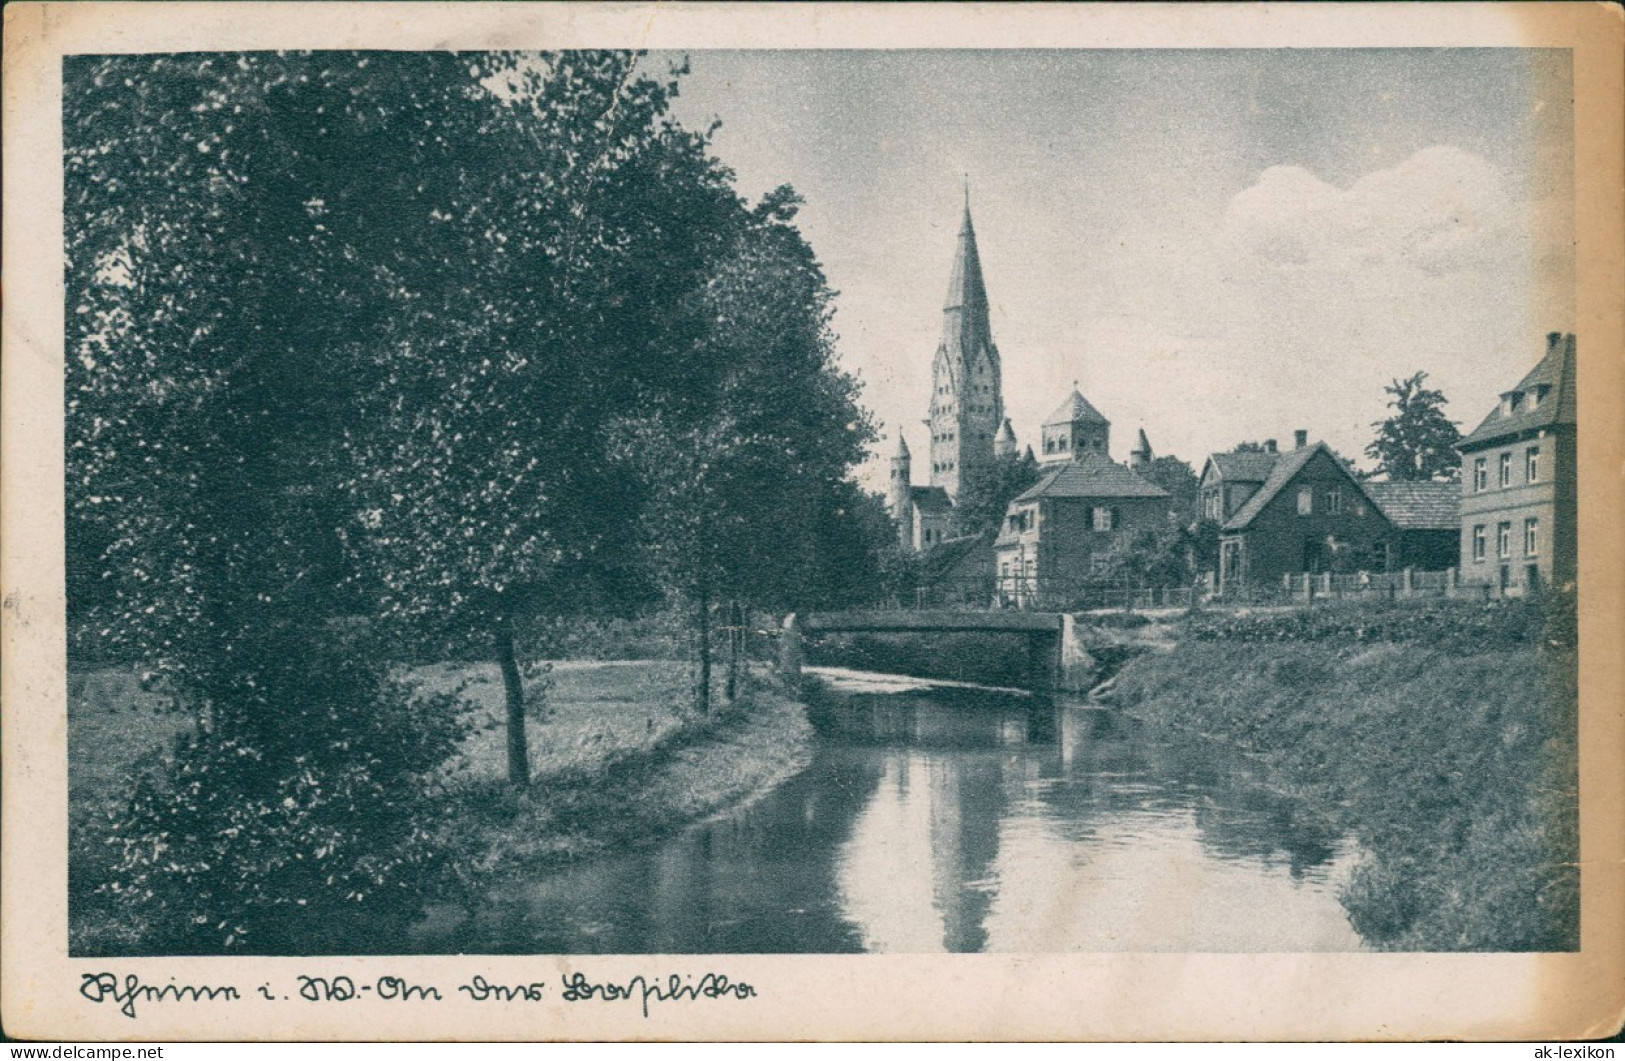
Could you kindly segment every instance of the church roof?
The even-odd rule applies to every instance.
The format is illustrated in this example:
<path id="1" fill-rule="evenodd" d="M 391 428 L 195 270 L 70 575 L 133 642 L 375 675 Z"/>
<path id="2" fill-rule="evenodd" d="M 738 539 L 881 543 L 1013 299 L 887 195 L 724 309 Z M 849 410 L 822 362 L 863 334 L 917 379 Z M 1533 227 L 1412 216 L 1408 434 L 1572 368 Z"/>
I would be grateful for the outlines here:
<path id="1" fill-rule="evenodd" d="M 1129 497 L 1156 498 L 1168 496 L 1165 490 L 1149 482 L 1127 467 L 1116 463 L 1098 452 L 1086 451 L 1075 459 L 1047 473 L 1033 486 L 1016 498 L 1016 503 L 1048 498 L 1118 498 Z"/>
<path id="2" fill-rule="evenodd" d="M 1518 395 L 1518 406 L 1507 414 L 1499 404 L 1458 446 L 1465 450 L 1534 429 L 1558 425 L 1574 425 L 1576 421 L 1575 366 L 1576 353 L 1574 336 L 1552 333 L 1548 338 L 1548 349 L 1540 362 L 1508 393 Z M 1529 395 L 1538 389 L 1545 391 L 1538 405 L 1533 405 Z"/>
<path id="3" fill-rule="evenodd" d="M 953 504 L 944 488 L 939 486 L 910 486 L 910 499 L 916 507 L 925 512 L 944 512 L 952 510 Z"/>
<path id="4" fill-rule="evenodd" d="M 1011 422 L 1009 418 L 1005 418 L 1002 423 L 994 441 L 1001 442 L 1016 442 L 1016 437 Z"/>
<path id="5" fill-rule="evenodd" d="M 1070 395 L 1043 423 L 1045 427 L 1069 424 L 1080 420 L 1108 424 L 1108 420 L 1085 399 L 1078 390 L 1074 389 Z"/>
<path id="6" fill-rule="evenodd" d="M 1148 459 L 1152 454 L 1152 449 L 1143 427 L 1138 430 L 1138 436 L 1136 446 L 1131 452 L 1145 455 Z"/>
<path id="7" fill-rule="evenodd" d="M 911 454 L 906 442 L 906 438 L 900 430 L 898 436 L 898 443 L 896 457 L 901 458 L 909 458 Z"/>

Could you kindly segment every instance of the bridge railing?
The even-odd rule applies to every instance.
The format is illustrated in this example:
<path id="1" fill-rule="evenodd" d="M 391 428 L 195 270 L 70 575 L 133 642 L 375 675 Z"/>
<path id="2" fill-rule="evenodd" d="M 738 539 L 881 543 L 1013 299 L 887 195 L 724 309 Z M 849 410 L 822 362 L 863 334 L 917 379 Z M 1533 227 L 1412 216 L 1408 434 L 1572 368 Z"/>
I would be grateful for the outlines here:
<path id="1" fill-rule="evenodd" d="M 1190 607 L 1203 599 L 1207 591 L 1200 586 L 1142 587 L 1123 582 L 1020 576 L 946 577 L 898 594 L 882 603 L 886 607 L 904 609 L 1026 610 L 1080 612 L 1095 610 L 1122 610 Z"/>

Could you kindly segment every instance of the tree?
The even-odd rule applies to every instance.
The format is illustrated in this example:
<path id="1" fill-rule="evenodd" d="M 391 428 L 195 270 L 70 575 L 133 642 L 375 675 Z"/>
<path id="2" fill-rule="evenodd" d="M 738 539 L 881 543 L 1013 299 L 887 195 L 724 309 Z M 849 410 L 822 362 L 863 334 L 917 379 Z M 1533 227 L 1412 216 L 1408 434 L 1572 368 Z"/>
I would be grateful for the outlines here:
<path id="1" fill-rule="evenodd" d="M 788 188 L 777 190 L 740 217 L 736 240 L 700 296 L 707 327 L 688 363 L 687 379 L 663 392 L 649 392 L 640 405 L 648 409 L 617 428 L 618 455 L 641 481 L 647 500 L 642 523 L 653 576 L 674 598 L 687 602 L 694 616 L 697 670 L 694 701 L 701 711 L 709 708 L 709 616 L 712 603 L 726 598 L 762 606 L 801 606 L 827 596 L 830 581 L 841 576 L 830 566 L 831 520 L 846 520 L 859 499 L 848 476 L 874 435 L 868 419 L 856 403 L 856 382 L 836 367 L 829 318 L 832 298 L 816 260 L 792 224 L 799 201 Z"/>
<path id="2" fill-rule="evenodd" d="M 326 620 L 356 607 L 362 579 L 345 527 L 349 505 L 343 485 L 355 397 L 378 386 L 370 349 L 391 322 L 400 289 L 446 267 L 433 225 L 401 225 L 446 202 L 444 176 L 478 159 L 487 141 L 476 134 L 490 100 L 468 60 L 448 53 L 405 56 L 212 55 L 72 57 L 64 63 L 64 194 L 68 323 L 67 498 L 74 586 L 101 583 L 92 610 L 74 603 L 76 619 L 94 619 L 103 646 L 140 658 L 199 719 L 163 774 L 150 778 L 122 818 L 123 872 L 151 916 L 227 942 L 278 937 L 293 919 L 342 921 L 380 903 L 399 914 L 426 880 L 421 852 L 431 778 L 457 741 L 457 719 L 446 703 L 416 700 L 390 680 L 382 661 L 336 656 Z"/>
<path id="3" fill-rule="evenodd" d="M 1110 553 L 1105 577 L 1110 581 L 1128 584 L 1138 588 L 1160 588 L 1188 585 L 1192 576 L 1192 541 L 1186 531 L 1174 525 L 1137 530 Z"/>
<path id="4" fill-rule="evenodd" d="M 1185 525 L 1196 519 L 1198 508 L 1199 479 L 1192 466 L 1171 454 L 1153 458 L 1141 472 L 1144 478 L 1168 492 L 1174 515 L 1178 524 Z"/>
<path id="5" fill-rule="evenodd" d="M 504 676 L 509 779 L 519 786 L 529 781 L 524 699 L 515 644 L 520 615 L 570 609 L 594 582 L 624 566 L 638 486 L 608 462 L 618 429 L 634 414 L 715 374 L 705 359 L 704 287 L 734 239 L 742 206 L 704 142 L 665 117 L 674 84 L 645 77 L 629 53 L 589 52 L 488 60 L 480 81 L 506 84 L 475 128 L 485 147 L 466 165 L 430 177 L 440 194 L 398 225 L 427 228 L 448 244 L 432 273 L 399 285 L 392 318 L 372 350 L 381 386 L 362 398 L 348 486 L 382 582 L 384 614 L 411 627 L 443 630 L 486 648 Z M 445 283 L 447 260 L 467 271 Z"/>
<path id="6" fill-rule="evenodd" d="M 1020 456 L 1012 454 L 996 458 L 985 476 L 973 478 L 959 497 L 956 509 L 959 532 L 963 534 L 979 534 L 996 533 L 1003 521 L 1009 505 L 1016 497 L 1036 483 L 1040 475 L 1036 461 L 1030 455 Z"/>
<path id="7" fill-rule="evenodd" d="M 1396 481 L 1423 481 L 1435 479 L 1453 479 L 1459 474 L 1460 456 L 1456 449 L 1461 437 L 1457 424 L 1444 415 L 1443 407 L 1448 402 L 1440 390 L 1424 387 L 1427 373 L 1419 371 L 1406 379 L 1395 379 L 1384 390 L 1392 398 L 1386 405 L 1395 412 L 1386 419 L 1372 423 L 1377 435 L 1364 452 L 1377 463 L 1379 472 Z"/>

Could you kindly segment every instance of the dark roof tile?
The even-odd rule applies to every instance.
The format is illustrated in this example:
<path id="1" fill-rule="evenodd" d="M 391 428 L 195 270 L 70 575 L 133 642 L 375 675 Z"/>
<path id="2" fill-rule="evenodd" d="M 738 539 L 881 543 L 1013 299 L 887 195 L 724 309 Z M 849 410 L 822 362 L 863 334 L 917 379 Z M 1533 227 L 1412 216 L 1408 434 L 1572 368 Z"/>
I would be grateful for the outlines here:
<path id="1" fill-rule="evenodd" d="M 1368 493 L 1398 530 L 1459 530 L 1461 485 L 1458 481 L 1386 481 L 1365 483 Z"/>
<path id="2" fill-rule="evenodd" d="M 1504 413 L 1500 404 L 1458 445 L 1463 450 L 1475 449 L 1524 432 L 1557 425 L 1574 425 L 1576 421 L 1576 352 L 1574 335 L 1554 335 L 1548 338 L 1548 348 L 1542 359 L 1512 390 L 1518 397 L 1518 407 L 1511 413 Z M 1548 389 L 1538 406 L 1531 407 L 1529 392 L 1539 386 Z"/>
<path id="3" fill-rule="evenodd" d="M 1096 452 L 1087 451 L 1076 459 L 1066 463 L 1045 474 L 1037 483 L 1014 500 L 1022 502 L 1045 498 L 1139 497 L 1156 498 L 1169 496 L 1163 489 L 1149 482 L 1133 471 Z"/>

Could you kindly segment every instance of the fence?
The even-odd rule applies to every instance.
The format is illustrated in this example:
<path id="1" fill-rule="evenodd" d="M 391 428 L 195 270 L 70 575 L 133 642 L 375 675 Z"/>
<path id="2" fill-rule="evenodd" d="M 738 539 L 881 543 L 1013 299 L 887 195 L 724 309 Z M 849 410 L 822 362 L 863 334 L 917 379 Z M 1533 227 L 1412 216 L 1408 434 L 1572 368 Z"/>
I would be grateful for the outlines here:
<path id="1" fill-rule="evenodd" d="M 1265 591 L 1260 587 L 1225 587 L 1221 599 L 1230 600 L 1236 595 L 1273 598 L 1276 603 L 1301 604 L 1321 600 L 1388 600 L 1430 598 L 1489 599 L 1494 588 L 1486 584 L 1460 582 L 1456 569 L 1441 571 L 1418 571 L 1408 568 L 1398 572 L 1310 573 L 1283 575 L 1279 583 Z M 1248 603 L 1263 602 L 1255 599 Z"/>
<path id="2" fill-rule="evenodd" d="M 932 581 L 887 600 L 886 606 L 907 609 L 1017 609 L 1078 612 L 1097 610 L 1147 610 L 1204 606 L 1295 606 L 1339 600 L 1400 600 L 1434 598 L 1489 599 L 1496 591 L 1492 585 L 1461 582 L 1455 569 L 1443 571 L 1406 571 L 1288 574 L 1273 582 L 1228 583 L 1216 591 L 1206 579 L 1192 586 L 1145 588 L 1126 584 L 1015 575 L 953 578 Z"/>

